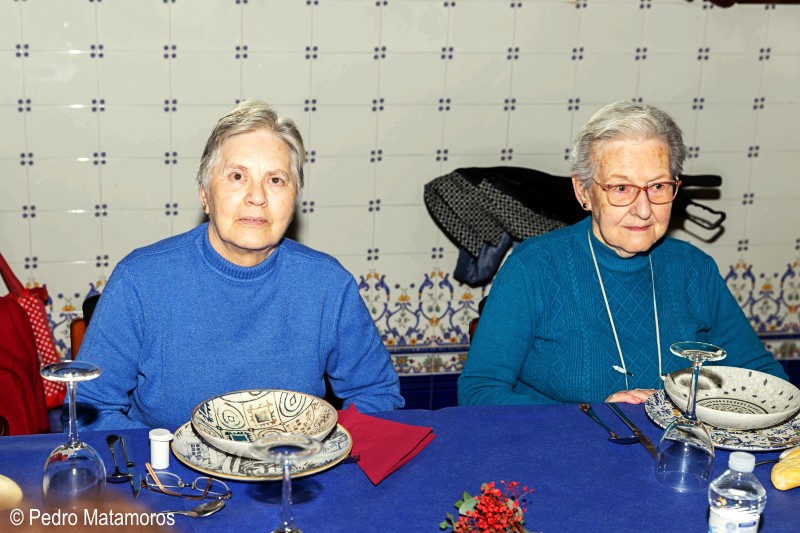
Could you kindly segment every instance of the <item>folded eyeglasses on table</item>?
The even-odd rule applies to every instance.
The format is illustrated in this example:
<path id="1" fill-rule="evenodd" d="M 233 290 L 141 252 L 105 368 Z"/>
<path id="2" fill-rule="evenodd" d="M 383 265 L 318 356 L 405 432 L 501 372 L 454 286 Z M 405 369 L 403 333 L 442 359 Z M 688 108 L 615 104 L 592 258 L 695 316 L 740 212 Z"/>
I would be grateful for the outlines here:
<path id="1" fill-rule="evenodd" d="M 215 478 L 200 476 L 190 483 L 185 483 L 179 475 L 169 472 L 155 472 L 150 463 L 145 463 L 148 473 L 142 481 L 142 487 L 151 491 L 192 500 L 212 499 L 227 500 L 232 497 L 232 492 L 224 482 Z"/>

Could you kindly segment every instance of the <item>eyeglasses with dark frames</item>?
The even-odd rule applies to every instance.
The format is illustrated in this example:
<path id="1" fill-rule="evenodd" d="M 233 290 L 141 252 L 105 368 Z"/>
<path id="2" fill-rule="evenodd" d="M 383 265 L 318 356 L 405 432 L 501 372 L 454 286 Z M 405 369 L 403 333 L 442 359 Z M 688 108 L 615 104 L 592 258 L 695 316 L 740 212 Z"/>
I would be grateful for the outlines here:
<path id="1" fill-rule="evenodd" d="M 676 196 L 681 182 L 678 178 L 674 180 L 655 182 L 647 185 L 643 187 L 627 183 L 611 184 L 603 184 L 594 179 L 593 181 L 606 192 L 609 203 L 613 206 L 622 207 L 628 206 L 634 203 L 638 197 L 641 191 L 645 191 L 647 198 L 652 204 L 659 205 L 671 203 Z"/>
<path id="2" fill-rule="evenodd" d="M 155 472 L 149 463 L 145 463 L 148 473 L 142 481 L 142 486 L 151 491 L 192 500 L 212 499 L 227 500 L 232 497 L 232 492 L 224 482 L 214 478 L 202 476 L 195 479 L 191 484 L 184 482 L 179 475 L 169 472 Z"/>

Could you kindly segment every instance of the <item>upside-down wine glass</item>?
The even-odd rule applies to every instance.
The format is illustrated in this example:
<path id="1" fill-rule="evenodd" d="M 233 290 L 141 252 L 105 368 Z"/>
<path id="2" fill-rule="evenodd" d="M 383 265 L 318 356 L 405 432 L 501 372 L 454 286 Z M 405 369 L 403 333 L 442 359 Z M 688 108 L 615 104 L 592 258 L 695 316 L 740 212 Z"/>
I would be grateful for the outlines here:
<path id="1" fill-rule="evenodd" d="M 275 433 L 263 437 L 253 442 L 252 446 L 256 453 L 265 459 L 275 461 L 281 467 L 282 475 L 282 499 L 279 525 L 272 533 L 303 533 L 295 526 L 292 507 L 291 465 L 293 461 L 307 458 L 320 452 L 322 445 L 318 439 L 304 435 L 285 433 Z"/>
<path id="2" fill-rule="evenodd" d="M 64 361 L 44 366 L 40 372 L 43 378 L 52 381 L 67 383 L 69 417 L 67 439 L 66 443 L 58 446 L 47 457 L 43 471 L 42 489 L 45 502 L 51 506 L 76 508 L 79 500 L 96 500 L 101 497 L 105 488 L 106 472 L 104 464 L 97 452 L 88 444 L 81 442 L 78 435 L 75 396 L 76 382 L 95 379 L 101 373 L 101 369 L 95 365 L 81 361 Z"/>
<path id="3" fill-rule="evenodd" d="M 692 375 L 686 409 L 668 425 L 663 434 L 657 448 L 656 477 L 661 484 L 679 492 L 703 490 L 708 486 L 712 471 L 714 455 L 714 445 L 707 427 L 696 418 L 695 412 L 698 380 L 701 366 L 706 361 L 717 361 L 726 357 L 726 351 L 710 344 L 700 342 L 686 341 L 672 344 L 670 348 L 673 354 L 689 359 L 692 363 Z"/>

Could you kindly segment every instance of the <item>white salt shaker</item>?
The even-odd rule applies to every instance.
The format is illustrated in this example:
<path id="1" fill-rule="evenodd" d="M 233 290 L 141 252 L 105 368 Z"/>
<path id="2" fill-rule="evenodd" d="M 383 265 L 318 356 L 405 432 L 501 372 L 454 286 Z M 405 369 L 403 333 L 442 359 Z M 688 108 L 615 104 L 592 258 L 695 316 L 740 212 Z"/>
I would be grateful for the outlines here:
<path id="1" fill-rule="evenodd" d="M 173 434 L 166 429 L 158 428 L 160 429 L 154 429 L 149 432 L 151 458 L 150 463 L 153 468 L 159 470 L 167 469 L 169 466 L 170 453 L 169 452 L 169 443 L 173 438 Z"/>

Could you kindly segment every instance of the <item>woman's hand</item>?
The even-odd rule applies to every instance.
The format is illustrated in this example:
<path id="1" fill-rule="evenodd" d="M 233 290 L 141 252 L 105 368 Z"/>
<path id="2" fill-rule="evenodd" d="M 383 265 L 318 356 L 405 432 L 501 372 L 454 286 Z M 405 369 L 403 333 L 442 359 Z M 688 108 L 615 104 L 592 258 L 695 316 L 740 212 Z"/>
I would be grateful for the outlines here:
<path id="1" fill-rule="evenodd" d="M 621 391 L 617 392 L 608 397 L 605 401 L 607 403 L 621 403 L 640 404 L 645 402 L 650 396 L 656 392 L 655 390 L 643 389 L 633 389 L 635 390 Z"/>

